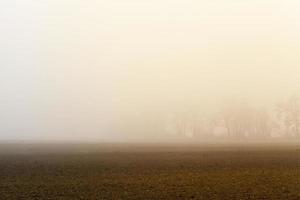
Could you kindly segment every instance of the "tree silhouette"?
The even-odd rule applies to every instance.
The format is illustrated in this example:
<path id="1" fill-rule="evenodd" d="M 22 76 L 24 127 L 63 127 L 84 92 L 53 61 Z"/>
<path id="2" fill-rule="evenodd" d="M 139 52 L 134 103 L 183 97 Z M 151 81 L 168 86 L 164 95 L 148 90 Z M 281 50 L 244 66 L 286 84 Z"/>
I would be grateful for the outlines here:
<path id="1" fill-rule="evenodd" d="M 286 101 L 278 104 L 277 106 L 277 110 L 278 116 L 283 122 L 288 132 L 293 134 L 294 135 L 299 137 L 300 136 L 299 132 L 300 122 L 300 109 L 299 98 L 294 96 L 295 97 L 292 97 Z"/>

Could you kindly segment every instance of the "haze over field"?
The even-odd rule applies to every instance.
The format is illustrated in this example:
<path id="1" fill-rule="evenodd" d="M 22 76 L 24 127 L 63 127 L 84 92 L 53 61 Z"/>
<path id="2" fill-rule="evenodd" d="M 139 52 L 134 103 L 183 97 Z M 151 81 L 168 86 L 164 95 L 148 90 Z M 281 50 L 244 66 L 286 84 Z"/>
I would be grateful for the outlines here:
<path id="1" fill-rule="evenodd" d="M 72 140 L 107 141 L 182 141 L 182 138 L 199 138 L 199 141 L 226 137 L 241 138 L 250 137 L 267 139 L 279 137 L 299 136 L 300 108 L 297 98 L 300 94 L 300 22 L 299 1 L 295 0 L 278 1 L 270 0 L 239 1 L 235 0 L 172 0 L 113 0 L 105 1 L 57 0 L 45 1 L 23 0 L 7 1 L 0 2 L 0 131 L 0 140 Z"/>

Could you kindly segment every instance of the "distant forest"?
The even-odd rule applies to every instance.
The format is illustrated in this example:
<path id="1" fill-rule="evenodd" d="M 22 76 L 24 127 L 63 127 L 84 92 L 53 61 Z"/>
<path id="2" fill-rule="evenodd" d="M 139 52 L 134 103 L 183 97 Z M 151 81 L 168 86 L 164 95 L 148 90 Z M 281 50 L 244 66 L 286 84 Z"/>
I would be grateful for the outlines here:
<path id="1" fill-rule="evenodd" d="M 218 137 L 225 137 L 235 139 L 251 138 L 258 139 L 280 137 L 300 137 L 300 102 L 298 97 L 291 97 L 287 100 L 274 105 L 272 109 L 267 109 L 263 107 L 256 107 L 241 103 L 228 105 L 219 110 L 215 115 L 208 117 L 201 116 L 201 113 L 191 111 L 169 115 L 166 120 L 165 129 L 168 134 L 178 135 L 190 137 L 201 137 L 205 138 Z"/>
<path id="2" fill-rule="evenodd" d="M 158 115 L 159 114 L 153 114 L 150 116 L 142 115 L 129 123 L 128 127 L 124 129 L 136 135 L 148 132 L 150 136 L 156 133 L 161 136 L 167 136 L 167 138 L 192 138 L 196 140 L 218 139 L 249 140 L 247 139 L 261 140 L 275 138 L 300 138 L 300 102 L 298 97 L 291 97 L 284 101 L 267 107 L 259 106 L 253 106 L 246 103 L 230 103 L 219 108 L 213 113 L 202 112 L 198 110 L 179 110 Z"/>

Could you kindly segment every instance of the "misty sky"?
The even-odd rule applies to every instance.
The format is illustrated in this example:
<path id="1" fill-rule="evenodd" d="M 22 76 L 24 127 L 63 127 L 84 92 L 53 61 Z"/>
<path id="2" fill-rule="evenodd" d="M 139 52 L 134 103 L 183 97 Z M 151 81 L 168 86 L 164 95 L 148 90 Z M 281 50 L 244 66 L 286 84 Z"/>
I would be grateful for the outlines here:
<path id="1" fill-rule="evenodd" d="M 1 0 L 0 5 L 0 136 L 0 140 L 57 140 L 82 139 L 117 140 L 121 141 L 127 137 L 115 128 L 116 124 L 133 115 L 143 117 L 143 113 L 152 111 L 158 115 L 162 110 L 166 112 L 179 108 L 213 109 L 225 100 L 232 99 L 242 99 L 256 104 L 271 105 L 291 95 L 300 93 L 300 13 L 300 3 L 296 0 L 265 0 L 241 1 L 235 0 L 119 0 L 71 0 Z"/>

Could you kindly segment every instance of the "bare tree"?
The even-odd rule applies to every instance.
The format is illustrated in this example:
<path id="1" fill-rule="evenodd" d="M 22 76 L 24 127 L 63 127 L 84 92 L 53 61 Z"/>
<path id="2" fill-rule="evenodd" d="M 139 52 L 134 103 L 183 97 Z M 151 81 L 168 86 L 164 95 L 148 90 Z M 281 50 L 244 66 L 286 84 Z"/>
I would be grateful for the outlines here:
<path id="1" fill-rule="evenodd" d="M 271 133 L 271 121 L 268 112 L 264 109 L 256 109 L 256 108 L 243 103 L 237 103 L 231 105 L 224 108 L 221 114 L 222 118 L 223 125 L 227 131 L 227 135 L 232 138 L 240 138 L 249 137 L 258 139 L 259 138 L 263 138 L 270 137 Z"/>
<path id="2" fill-rule="evenodd" d="M 221 113 L 223 122 L 225 127 L 226 127 L 227 133 L 228 136 L 234 138 L 242 138 L 246 136 L 246 133 L 248 128 L 249 118 L 250 116 L 247 110 L 247 107 L 241 104 L 233 104 L 228 106 L 227 106 L 223 109 Z"/>
<path id="3" fill-rule="evenodd" d="M 258 109 L 254 110 L 253 116 L 253 120 L 252 131 L 253 135 L 258 138 L 266 138 L 271 136 L 271 119 L 269 114 L 265 109 L 261 108 L 262 109 Z"/>
<path id="4" fill-rule="evenodd" d="M 289 99 L 288 100 L 277 105 L 277 110 L 278 116 L 283 122 L 289 134 L 290 132 L 291 134 L 299 137 L 300 135 L 299 131 L 300 125 L 300 105 L 299 100 L 298 98 L 294 96 Z"/>

